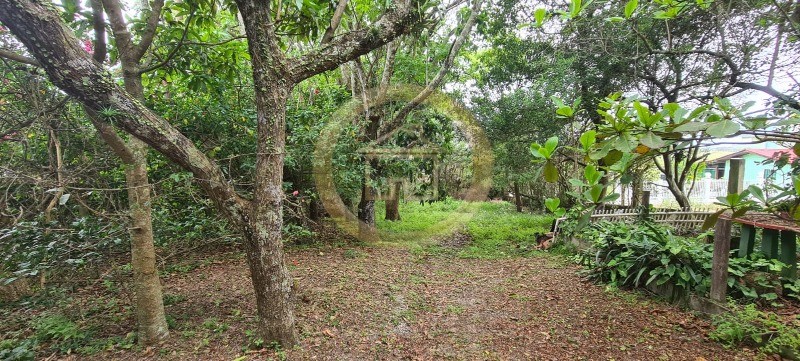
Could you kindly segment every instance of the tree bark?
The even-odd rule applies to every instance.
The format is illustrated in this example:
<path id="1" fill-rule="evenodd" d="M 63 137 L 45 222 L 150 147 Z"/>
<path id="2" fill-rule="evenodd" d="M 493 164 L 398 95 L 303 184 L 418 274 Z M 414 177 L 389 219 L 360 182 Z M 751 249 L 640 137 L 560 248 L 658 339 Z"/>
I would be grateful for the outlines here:
<path id="1" fill-rule="evenodd" d="M 520 189 L 518 182 L 514 182 L 514 195 L 516 208 L 517 212 L 523 212 L 523 207 L 521 198 Z"/>
<path id="2" fill-rule="evenodd" d="M 268 6 L 261 6 L 249 0 L 238 1 L 248 37 L 248 44 L 252 62 L 257 114 L 257 132 L 258 136 L 255 185 L 252 206 L 244 225 L 245 241 L 247 256 L 259 314 L 259 328 L 264 339 L 277 342 L 286 348 L 298 342 L 298 335 L 295 329 L 295 318 L 292 305 L 292 280 L 284 261 L 282 238 L 283 215 L 282 211 L 283 197 L 282 183 L 285 146 L 285 119 L 286 103 L 294 83 L 284 78 L 287 73 L 286 63 L 276 39 Z"/>
<path id="3" fill-rule="evenodd" d="M 395 182 L 391 186 L 391 191 L 389 197 L 386 201 L 385 219 L 391 221 L 399 221 L 401 218 L 399 212 L 399 203 L 401 191 L 402 182 Z"/>
<path id="4" fill-rule="evenodd" d="M 128 190 L 128 202 L 130 222 L 129 231 L 131 242 L 131 262 L 136 300 L 136 311 L 138 327 L 138 339 L 140 344 L 148 345 L 157 343 L 167 338 L 169 333 L 164 310 L 162 288 L 157 268 L 152 223 L 151 196 L 147 172 L 147 145 L 137 139 L 133 138 L 127 144 L 133 156 L 133 162 L 125 165 L 125 173 Z"/>
<path id="5" fill-rule="evenodd" d="M 117 85 L 110 73 L 88 55 L 51 6 L 32 0 L 1 0 L 0 5 L 0 20 L 27 47 L 55 85 L 84 104 L 89 110 L 100 115 L 103 125 L 117 127 L 137 137 L 195 176 L 198 183 L 222 214 L 243 234 L 260 317 L 260 327 L 265 341 L 276 341 L 286 348 L 297 342 L 291 298 L 291 279 L 283 261 L 284 256 L 281 240 L 283 194 L 281 190 L 285 136 L 285 110 L 287 95 L 295 84 L 314 75 L 327 71 L 385 44 L 398 36 L 411 30 L 424 16 L 410 1 L 397 1 L 373 26 L 344 34 L 323 47 L 291 60 L 288 67 L 274 30 L 268 2 L 238 0 L 237 4 L 245 24 L 253 69 L 256 105 L 258 113 L 258 148 L 255 189 L 252 203 L 241 198 L 224 176 L 219 166 L 199 150 L 188 138 Z"/>

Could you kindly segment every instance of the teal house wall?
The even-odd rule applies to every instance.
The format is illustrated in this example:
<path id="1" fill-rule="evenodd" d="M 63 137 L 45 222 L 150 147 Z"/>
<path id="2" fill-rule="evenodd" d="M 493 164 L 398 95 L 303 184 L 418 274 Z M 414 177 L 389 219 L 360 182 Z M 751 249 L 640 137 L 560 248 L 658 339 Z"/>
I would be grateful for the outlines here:
<path id="1" fill-rule="evenodd" d="M 768 158 L 762 155 L 750 153 L 746 151 L 741 151 L 718 159 L 717 161 L 713 160 L 708 162 L 705 178 L 713 178 L 713 168 L 721 165 L 721 162 L 724 158 L 724 174 L 721 178 L 728 179 L 730 170 L 730 158 L 740 158 L 744 159 L 744 181 L 747 183 L 754 183 L 763 181 L 765 177 L 775 170 L 775 164 L 761 164 Z M 781 183 L 789 180 L 790 166 L 786 165 L 774 173 L 771 178 L 773 182 Z M 782 151 L 792 151 L 787 149 Z"/>

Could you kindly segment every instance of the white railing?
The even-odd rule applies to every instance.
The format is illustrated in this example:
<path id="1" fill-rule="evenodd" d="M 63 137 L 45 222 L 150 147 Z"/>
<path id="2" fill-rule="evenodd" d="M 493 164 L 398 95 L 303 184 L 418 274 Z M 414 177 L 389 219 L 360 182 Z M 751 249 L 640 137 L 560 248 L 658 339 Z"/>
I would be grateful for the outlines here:
<path id="1" fill-rule="evenodd" d="M 728 183 L 728 179 L 700 179 L 695 182 L 689 194 L 689 201 L 693 206 L 710 205 L 717 201 L 717 197 L 723 197 L 727 195 Z M 665 180 L 657 180 L 659 181 L 645 183 L 643 190 L 650 191 L 650 203 L 656 206 L 667 206 L 671 205 L 677 208 L 677 203 L 673 195 L 669 190 Z M 631 189 L 629 185 L 617 185 L 614 191 L 622 196 L 613 204 L 624 205 L 629 205 L 631 196 Z M 744 181 L 744 187 L 745 189 L 752 185 L 764 188 L 766 183 L 762 180 L 756 181 Z M 687 189 L 692 185 L 687 184 Z"/>

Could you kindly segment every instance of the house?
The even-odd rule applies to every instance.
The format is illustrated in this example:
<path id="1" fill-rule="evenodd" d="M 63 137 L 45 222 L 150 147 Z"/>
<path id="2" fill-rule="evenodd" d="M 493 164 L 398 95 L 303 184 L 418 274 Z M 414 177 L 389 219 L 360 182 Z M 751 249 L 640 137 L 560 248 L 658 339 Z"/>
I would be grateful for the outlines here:
<path id="1" fill-rule="evenodd" d="M 712 154 L 706 162 L 706 166 L 704 172 L 704 178 L 709 179 L 727 179 L 730 167 L 730 160 L 737 158 L 744 159 L 744 180 L 745 184 L 762 184 L 766 181 L 782 184 L 790 180 L 790 166 L 786 165 L 780 169 L 775 169 L 775 164 L 763 164 L 766 159 L 777 159 L 783 156 L 787 156 L 790 162 L 797 158 L 793 151 L 787 148 L 780 148 L 778 149 L 744 149 L 737 151 L 724 154 Z"/>

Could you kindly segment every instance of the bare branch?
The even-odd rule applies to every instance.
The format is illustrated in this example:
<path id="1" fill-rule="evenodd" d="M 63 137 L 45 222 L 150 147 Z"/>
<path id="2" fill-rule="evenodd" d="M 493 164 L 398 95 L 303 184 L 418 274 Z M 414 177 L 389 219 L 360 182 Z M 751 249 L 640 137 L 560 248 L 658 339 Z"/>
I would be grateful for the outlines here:
<path id="1" fill-rule="evenodd" d="M 294 83 L 298 83 L 317 74 L 334 69 L 344 63 L 384 45 L 399 36 L 410 31 L 413 26 L 421 22 L 423 15 L 414 7 L 415 1 L 398 1 L 393 3 L 394 8 L 389 10 L 372 26 L 351 31 L 344 34 L 318 49 L 299 57 L 289 59 L 289 77 Z"/>
<path id="2" fill-rule="evenodd" d="M 131 57 L 138 62 L 150 47 L 156 34 L 157 27 L 161 17 L 161 12 L 164 4 L 164 0 L 153 0 L 148 18 L 144 30 L 141 35 L 141 41 L 133 47 Z"/>
<path id="3" fill-rule="evenodd" d="M 348 3 L 348 0 L 339 0 L 330 24 L 326 30 L 324 34 L 320 44 L 324 45 L 328 43 L 332 40 L 336 30 L 340 24 Z"/>
<path id="4" fill-rule="evenodd" d="M 0 57 L 17 62 L 26 64 L 34 66 L 40 66 L 39 62 L 35 59 L 31 58 L 21 55 L 9 50 L 4 49 L 0 49 Z"/>

